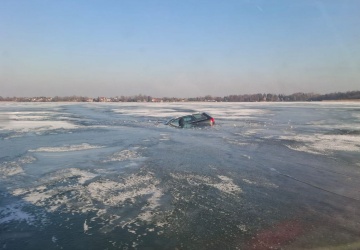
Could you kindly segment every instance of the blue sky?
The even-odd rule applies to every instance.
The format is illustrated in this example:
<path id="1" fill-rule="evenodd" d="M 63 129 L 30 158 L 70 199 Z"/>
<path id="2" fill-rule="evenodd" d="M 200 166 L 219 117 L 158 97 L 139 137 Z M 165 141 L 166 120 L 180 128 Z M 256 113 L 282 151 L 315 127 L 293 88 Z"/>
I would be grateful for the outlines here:
<path id="1" fill-rule="evenodd" d="M 204 1 L 168 0 L 66 1 L 1 0 L 0 5 L 0 96 L 58 96 L 71 95 L 106 96 L 145 94 L 159 97 L 164 96 L 190 97 L 210 94 L 216 96 L 233 94 L 314 92 L 325 93 L 339 91 L 360 90 L 360 0 L 289 0 L 285 1 L 259 0 L 208 0 Z"/>

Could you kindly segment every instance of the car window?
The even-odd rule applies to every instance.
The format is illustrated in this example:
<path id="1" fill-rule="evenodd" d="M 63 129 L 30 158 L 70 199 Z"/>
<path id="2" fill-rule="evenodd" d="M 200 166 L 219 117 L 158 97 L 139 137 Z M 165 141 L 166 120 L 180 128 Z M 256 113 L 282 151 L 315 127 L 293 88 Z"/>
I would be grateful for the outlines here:
<path id="1" fill-rule="evenodd" d="M 184 118 L 183 116 L 184 122 L 190 122 L 194 120 L 193 116 L 185 116 Z"/>
<path id="2" fill-rule="evenodd" d="M 197 120 L 202 120 L 207 118 L 205 115 L 201 114 L 193 114 L 193 117 Z"/>
<path id="3" fill-rule="evenodd" d="M 177 118 L 172 120 L 171 120 L 170 124 L 174 126 L 179 126 L 179 119 L 181 118 Z"/>

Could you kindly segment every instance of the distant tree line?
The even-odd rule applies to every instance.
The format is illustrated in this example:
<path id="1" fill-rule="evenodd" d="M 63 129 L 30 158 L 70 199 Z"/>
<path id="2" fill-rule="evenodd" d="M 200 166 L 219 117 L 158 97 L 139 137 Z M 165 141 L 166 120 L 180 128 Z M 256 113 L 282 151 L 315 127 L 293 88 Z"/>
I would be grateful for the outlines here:
<path id="1" fill-rule="evenodd" d="M 333 100 L 347 100 L 360 99 L 360 91 L 350 91 L 348 92 L 339 92 L 322 95 L 315 96 L 309 99 L 309 101 L 314 101 Z"/>
<path id="2" fill-rule="evenodd" d="M 280 102 L 303 101 L 307 101 L 311 98 L 315 96 L 317 96 L 317 94 L 311 93 L 295 93 L 290 95 L 276 94 L 265 94 L 257 93 L 259 94 L 232 95 L 221 97 L 215 97 L 209 96 L 193 98 L 189 98 L 190 101 L 207 101 L 230 102 Z"/>
<path id="3" fill-rule="evenodd" d="M 221 97 L 216 97 L 208 95 L 202 97 L 188 98 L 180 98 L 170 97 L 154 98 L 150 96 L 141 94 L 133 96 L 118 96 L 109 98 L 105 97 L 101 97 L 93 98 L 81 96 L 69 96 L 61 97 L 57 96 L 53 97 L 46 97 L 42 96 L 38 97 L 0 97 L 0 101 L 30 102 L 286 102 L 309 101 L 339 100 L 351 100 L 360 99 L 360 91 L 350 91 L 348 92 L 339 92 L 321 95 L 313 93 L 304 93 L 300 92 L 289 95 L 279 94 L 260 94 L 262 93 L 254 94 L 232 95 Z"/>
<path id="4" fill-rule="evenodd" d="M 130 96 L 120 96 L 108 98 L 106 97 L 100 97 L 94 98 L 82 96 L 77 96 L 73 95 L 75 96 L 67 96 L 61 97 L 57 96 L 53 97 L 46 97 L 42 96 L 36 97 L 6 97 L 4 98 L 0 96 L 0 101 L 5 101 L 26 102 L 151 102 L 152 98 L 149 96 L 142 95 Z"/>

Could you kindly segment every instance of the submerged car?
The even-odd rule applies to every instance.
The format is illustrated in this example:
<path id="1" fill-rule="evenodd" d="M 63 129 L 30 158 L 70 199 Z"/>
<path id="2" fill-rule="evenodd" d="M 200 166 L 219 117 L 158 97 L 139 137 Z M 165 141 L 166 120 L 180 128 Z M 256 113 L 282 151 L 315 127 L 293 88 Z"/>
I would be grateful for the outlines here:
<path id="1" fill-rule="evenodd" d="M 180 117 L 174 118 L 165 123 L 167 125 L 180 128 L 187 128 L 203 126 L 213 126 L 215 123 L 215 119 L 206 113 L 195 113 L 197 114 L 188 115 Z"/>

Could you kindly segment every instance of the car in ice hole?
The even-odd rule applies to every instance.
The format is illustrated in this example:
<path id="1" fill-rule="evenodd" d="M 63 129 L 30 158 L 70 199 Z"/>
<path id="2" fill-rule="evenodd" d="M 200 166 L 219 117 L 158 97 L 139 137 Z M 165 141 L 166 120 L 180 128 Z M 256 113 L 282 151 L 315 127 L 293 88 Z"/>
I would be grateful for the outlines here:
<path id="1" fill-rule="evenodd" d="M 209 126 L 213 126 L 215 123 L 215 119 L 208 114 L 206 113 L 196 113 L 191 115 L 187 115 L 171 119 L 164 124 L 179 128 L 189 128 L 196 127 Z"/>

